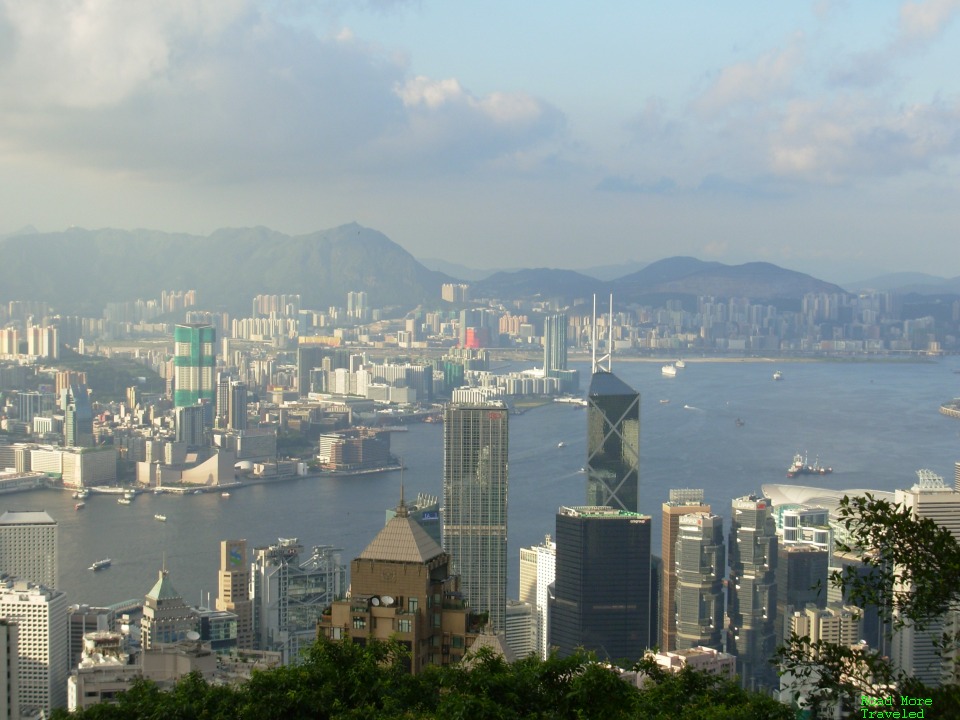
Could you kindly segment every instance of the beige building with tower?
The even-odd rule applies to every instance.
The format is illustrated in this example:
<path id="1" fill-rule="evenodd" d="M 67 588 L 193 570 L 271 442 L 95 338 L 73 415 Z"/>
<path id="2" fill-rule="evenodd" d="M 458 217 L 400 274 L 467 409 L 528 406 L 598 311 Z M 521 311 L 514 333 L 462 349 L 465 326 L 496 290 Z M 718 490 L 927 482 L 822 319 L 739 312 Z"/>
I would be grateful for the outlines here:
<path id="1" fill-rule="evenodd" d="M 660 647 L 663 652 L 677 650 L 677 616 L 676 600 L 677 586 L 676 547 L 679 536 L 680 518 L 685 515 L 696 513 L 711 513 L 710 505 L 704 503 L 704 491 L 700 489 L 671 489 L 669 495 L 670 500 L 662 505 L 662 534 L 661 555 L 663 562 L 662 594 L 661 603 L 661 628 Z"/>
<path id="2" fill-rule="evenodd" d="M 409 517 L 402 498 L 396 514 L 351 564 L 351 598 L 333 603 L 318 624 L 318 635 L 333 640 L 349 639 L 355 642 L 395 639 L 410 651 L 410 670 L 415 674 L 428 665 L 448 665 L 460 661 L 476 637 L 479 628 L 459 589 L 459 578 L 450 574 L 450 558 L 419 524 Z"/>

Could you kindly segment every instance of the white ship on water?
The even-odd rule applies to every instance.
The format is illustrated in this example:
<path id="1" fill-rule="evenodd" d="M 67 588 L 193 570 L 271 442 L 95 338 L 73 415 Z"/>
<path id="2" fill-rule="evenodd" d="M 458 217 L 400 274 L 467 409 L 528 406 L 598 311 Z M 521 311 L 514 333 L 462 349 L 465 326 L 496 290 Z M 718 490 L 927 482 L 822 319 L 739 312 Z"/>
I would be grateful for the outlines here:
<path id="1" fill-rule="evenodd" d="M 669 364 L 662 366 L 661 371 L 663 376 L 668 377 L 675 377 L 677 374 L 677 367 L 673 364 Z"/>

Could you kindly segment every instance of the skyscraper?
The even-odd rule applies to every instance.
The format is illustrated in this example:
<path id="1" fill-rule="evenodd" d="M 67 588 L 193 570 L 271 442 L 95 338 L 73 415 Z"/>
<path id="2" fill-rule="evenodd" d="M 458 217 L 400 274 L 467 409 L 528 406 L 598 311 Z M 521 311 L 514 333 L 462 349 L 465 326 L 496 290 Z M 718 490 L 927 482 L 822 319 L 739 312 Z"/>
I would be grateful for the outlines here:
<path id="1" fill-rule="evenodd" d="M 930 685 L 937 685 L 944 681 L 955 682 L 958 661 L 956 650 L 942 657 L 937 647 L 945 632 L 952 635 L 960 629 L 960 610 L 954 608 L 939 618 L 928 622 L 922 631 L 910 622 L 894 631 L 891 646 L 891 656 L 897 667 L 906 673 Z M 942 478 L 929 470 L 919 470 L 917 483 L 908 489 L 895 491 L 895 502 L 912 511 L 913 516 L 918 519 L 927 518 L 950 531 L 956 541 L 960 541 L 960 492 L 946 484 Z M 911 587 L 898 583 L 894 589 L 910 591 Z"/>
<path id="2" fill-rule="evenodd" d="M 67 600 L 64 592 L 25 582 L 17 582 L 9 587 L 0 587 L 0 617 L 17 624 L 17 633 L 19 677 L 17 682 L 18 702 L 22 713 L 34 708 L 48 717 L 53 709 L 66 707 L 67 673 Z"/>
<path id="3" fill-rule="evenodd" d="M 676 628 L 675 643 L 679 651 L 703 646 L 721 650 L 724 613 L 723 579 L 726 573 L 726 555 L 723 534 L 723 521 L 721 517 L 704 512 L 683 515 L 678 518 L 678 535 L 674 552 L 676 572 L 675 613 Z"/>
<path id="4" fill-rule="evenodd" d="M 450 555 L 452 571 L 460 575 L 460 588 L 474 612 L 487 612 L 493 631 L 503 632 L 506 603 L 507 563 L 508 423 L 508 412 L 502 404 L 468 405 L 450 404 L 444 411 L 444 446 L 443 499 L 444 507 L 443 548 Z"/>
<path id="5" fill-rule="evenodd" d="M 178 642 L 187 638 L 187 633 L 198 630 L 199 624 L 195 611 L 188 605 L 169 579 L 169 572 L 164 569 L 159 571 L 158 580 L 146 595 L 141 623 L 141 645 L 144 651 L 162 644 Z"/>
<path id="6" fill-rule="evenodd" d="M 51 588 L 56 588 L 58 583 L 58 558 L 57 554 L 58 524 L 44 511 L 7 511 L 0 518 L 0 571 L 21 580 L 35 583 Z"/>
<path id="7" fill-rule="evenodd" d="M 640 395 L 611 372 L 600 371 L 593 374 L 588 395 L 588 454 L 586 467 L 587 479 L 586 501 L 588 506 L 608 506 L 635 513 L 639 511 L 639 498 Z"/>
<path id="8" fill-rule="evenodd" d="M 679 536 L 679 524 L 681 516 L 694 513 L 710 513 L 710 506 L 703 503 L 704 493 L 703 489 L 671 489 L 669 493 L 669 501 L 662 504 L 662 530 L 661 549 L 663 564 L 663 596 L 661 606 L 661 632 L 660 645 L 663 652 L 677 649 L 676 638 L 676 598 L 677 566 L 675 557 L 677 540 Z"/>
<path id="9" fill-rule="evenodd" d="M 64 413 L 64 446 L 69 447 L 89 447 L 94 445 L 93 424 L 93 413 L 86 384 L 71 384 L 60 392 L 60 406 Z"/>
<path id="10" fill-rule="evenodd" d="M 650 517 L 616 508 L 606 507 L 561 507 L 556 519 L 556 577 L 553 596 L 550 600 L 549 644 L 564 658 L 580 647 L 595 652 L 600 659 L 637 661 L 651 644 L 651 572 L 650 568 L 651 530 Z"/>
<path id="11" fill-rule="evenodd" d="M 216 602 L 216 610 L 233 612 L 237 617 L 237 647 L 243 649 L 254 648 L 253 621 L 253 604 L 249 596 L 250 570 L 247 561 L 247 551 L 246 540 L 223 540 L 220 545 L 220 567 L 218 573 L 218 596 Z"/>
<path id="12" fill-rule="evenodd" d="M 176 325 L 174 331 L 174 391 L 174 406 L 183 407 L 194 405 L 204 400 L 209 402 L 212 410 L 216 400 L 216 393 L 214 372 L 216 360 L 215 344 L 216 340 L 216 329 L 210 324 L 193 323 Z"/>
<path id="13" fill-rule="evenodd" d="M 745 687 L 774 687 L 775 674 L 769 661 L 773 655 L 776 645 L 774 626 L 776 611 L 776 586 L 775 575 L 778 543 L 770 498 L 751 495 L 732 500 L 732 514 L 728 545 L 729 559 L 729 586 L 728 613 L 729 617 L 728 652 L 737 656 L 738 673 Z"/>
<path id="14" fill-rule="evenodd" d="M 567 327 L 568 319 L 565 313 L 547 316 L 544 321 L 544 373 L 546 377 L 556 378 L 559 382 L 561 391 L 575 391 L 579 385 L 579 370 L 569 370 L 567 366 Z"/>
<path id="15" fill-rule="evenodd" d="M 542 659 L 547 659 L 549 652 L 549 588 L 556 578 L 556 560 L 557 546 L 548 533 L 540 545 L 520 549 L 520 601 L 535 606 L 537 630 L 536 634 L 537 654 Z"/>

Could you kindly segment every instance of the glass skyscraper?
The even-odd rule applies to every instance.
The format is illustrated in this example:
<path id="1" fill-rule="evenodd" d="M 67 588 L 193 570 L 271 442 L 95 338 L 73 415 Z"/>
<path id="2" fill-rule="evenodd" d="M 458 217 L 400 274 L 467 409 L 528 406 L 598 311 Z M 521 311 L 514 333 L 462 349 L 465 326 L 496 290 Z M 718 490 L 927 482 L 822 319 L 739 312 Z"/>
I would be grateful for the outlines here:
<path id="1" fill-rule="evenodd" d="M 187 407 L 206 400 L 209 404 L 212 412 L 216 399 L 215 374 L 216 354 L 215 350 L 216 330 L 211 324 L 181 324 L 174 327 L 174 364 L 175 368 L 174 405 L 178 407 Z"/>
<path id="2" fill-rule="evenodd" d="M 451 404 L 444 411 L 443 528 L 443 548 L 451 557 L 452 571 L 460 575 L 460 589 L 473 611 L 478 613 L 487 612 L 493 631 L 503 631 L 505 626 L 507 567 L 508 418 L 508 410 L 500 404 L 467 405 Z"/>
<path id="3" fill-rule="evenodd" d="M 562 507 L 556 518 L 556 569 L 553 595 L 549 600 L 549 645 L 556 648 L 561 657 L 569 656 L 579 647 L 595 652 L 600 660 L 635 662 L 653 643 L 653 625 L 651 571 L 651 517 L 611 507 Z"/>
<path id="4" fill-rule="evenodd" d="M 600 371 L 593 374 L 588 394 L 588 455 L 586 467 L 587 479 L 586 505 L 607 506 L 631 512 L 638 512 L 640 425 L 640 395 L 611 372 Z"/>

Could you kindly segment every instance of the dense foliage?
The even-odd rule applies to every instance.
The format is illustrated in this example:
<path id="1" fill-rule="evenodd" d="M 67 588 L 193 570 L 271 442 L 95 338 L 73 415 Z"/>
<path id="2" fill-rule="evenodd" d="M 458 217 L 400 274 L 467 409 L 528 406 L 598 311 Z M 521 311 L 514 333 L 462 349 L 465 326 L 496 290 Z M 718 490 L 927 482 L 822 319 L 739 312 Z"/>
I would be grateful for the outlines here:
<path id="1" fill-rule="evenodd" d="M 542 661 L 534 657 L 512 663 L 483 650 L 470 667 L 429 668 L 415 677 L 404 668 L 404 651 L 398 644 L 373 642 L 364 647 L 352 643 L 321 640 L 307 652 L 303 663 L 256 673 L 250 681 L 236 686 L 210 685 L 194 674 L 183 679 L 169 692 L 160 691 L 153 683 L 142 681 L 120 696 L 116 705 L 101 704 L 74 715 L 61 712 L 54 717 L 104 720 L 116 718 L 131 719 L 197 720 L 242 719 L 271 720 L 372 718 L 502 720 L 669 718 L 683 720 L 732 720 L 751 717 L 760 720 L 785 720 L 794 716 L 786 706 L 711 676 L 687 670 L 674 676 L 647 662 L 641 665 L 651 679 L 641 692 L 585 655 Z"/>
<path id="2" fill-rule="evenodd" d="M 848 534 L 846 541 L 835 543 L 838 551 L 856 556 L 871 572 L 859 574 L 853 565 L 831 574 L 831 584 L 843 590 L 847 601 L 859 607 L 876 606 L 890 633 L 909 625 L 920 631 L 934 626 L 945 613 L 960 606 L 960 545 L 950 531 L 928 518 L 916 518 L 909 508 L 867 495 L 863 497 L 842 498 L 838 518 Z M 954 682 L 931 688 L 900 670 L 889 658 L 872 649 L 845 646 L 793 635 L 787 645 L 779 649 L 776 661 L 781 671 L 793 677 L 805 698 L 810 717 L 832 717 L 838 706 L 849 714 L 857 712 L 863 695 L 910 696 L 930 699 L 938 717 L 960 717 L 960 687 Z M 942 657 L 955 657 L 960 649 L 960 634 L 944 632 L 938 646 Z"/>

